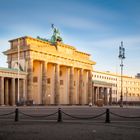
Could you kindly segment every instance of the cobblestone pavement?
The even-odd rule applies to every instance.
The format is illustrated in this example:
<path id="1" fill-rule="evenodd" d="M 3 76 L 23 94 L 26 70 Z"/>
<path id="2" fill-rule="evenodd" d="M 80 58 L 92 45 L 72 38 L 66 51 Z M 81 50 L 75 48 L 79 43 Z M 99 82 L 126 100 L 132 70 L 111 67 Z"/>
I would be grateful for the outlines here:
<path id="1" fill-rule="evenodd" d="M 138 123 L 122 123 L 113 123 L 109 124 L 101 123 L 91 123 L 83 122 L 85 123 L 77 122 L 64 122 L 60 123 L 52 122 L 39 122 L 35 121 L 29 122 L 21 121 L 23 122 L 0 122 L 0 140 L 139 140 L 140 138 L 140 121 L 138 125 Z"/>
<path id="2" fill-rule="evenodd" d="M 9 119 L 3 117 L 0 117 L 0 140 L 140 140 L 140 120 L 134 119 L 118 119 L 111 117 L 111 123 L 104 123 L 105 121 L 105 116 L 103 116 L 100 121 L 100 119 L 94 121 L 90 120 L 78 120 L 64 119 L 63 122 L 59 123 L 57 121 L 57 115 L 55 119 L 55 120 L 33 119 L 27 119 L 21 118 L 18 122 L 14 122 L 14 115 Z M 77 115 L 79 114 L 83 116 L 87 116 L 93 114 L 93 111 L 91 114 L 91 110 L 94 110 L 94 114 L 100 113 L 104 111 L 106 109 L 104 108 L 98 108 L 78 107 L 64 107 L 63 110 L 68 113 Z M 51 113 L 57 110 L 57 107 L 52 107 L 48 108 L 36 107 L 32 108 L 28 107 L 23 107 L 25 108 L 20 108 L 21 110 L 31 114 L 44 114 L 44 110 L 46 111 L 47 109 L 48 113 Z M 140 108 L 123 108 L 125 109 L 119 108 L 110 108 L 112 111 L 118 114 L 123 115 L 131 116 L 140 114 Z M 1 109 L 0 107 L 0 114 L 6 113 L 15 109 L 16 108 L 6 108 L 2 107 Z"/>

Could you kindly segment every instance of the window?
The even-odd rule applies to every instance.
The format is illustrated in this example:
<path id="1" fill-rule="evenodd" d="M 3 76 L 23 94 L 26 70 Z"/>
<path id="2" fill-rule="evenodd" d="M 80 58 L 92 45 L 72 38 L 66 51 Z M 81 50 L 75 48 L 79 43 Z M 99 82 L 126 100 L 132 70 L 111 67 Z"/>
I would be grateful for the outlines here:
<path id="1" fill-rule="evenodd" d="M 33 81 L 34 83 L 38 82 L 38 78 L 37 77 L 33 77 Z"/>
<path id="2" fill-rule="evenodd" d="M 76 85 L 76 81 L 74 81 L 74 87 Z"/>
<path id="3" fill-rule="evenodd" d="M 60 76 L 62 76 L 62 71 L 60 69 Z"/>
<path id="4" fill-rule="evenodd" d="M 50 84 L 51 82 L 50 78 L 47 78 L 47 84 Z"/>

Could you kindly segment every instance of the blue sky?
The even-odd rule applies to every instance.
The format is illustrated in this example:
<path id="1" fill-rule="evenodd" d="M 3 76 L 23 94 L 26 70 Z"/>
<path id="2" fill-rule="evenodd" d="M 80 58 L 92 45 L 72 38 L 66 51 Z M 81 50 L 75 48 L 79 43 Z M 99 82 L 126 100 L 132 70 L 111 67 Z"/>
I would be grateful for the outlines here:
<path id="1" fill-rule="evenodd" d="M 126 50 L 126 58 L 124 61 L 124 72 L 125 74 L 134 76 L 136 73 L 140 73 L 140 12 L 140 0 L 0 0 L 0 67 L 7 67 L 6 61 L 6 57 L 1 53 L 10 47 L 8 41 L 8 40 L 27 35 L 30 36 L 35 37 L 39 36 L 45 38 L 50 38 L 52 33 L 51 27 L 51 23 L 58 27 L 61 33 L 64 43 L 71 45 L 77 48 L 78 50 L 86 52 L 91 54 L 91 59 L 97 62 L 94 69 L 101 71 L 121 72 L 120 71 L 118 55 L 118 49 L 121 41 L 124 41 L 124 46 Z"/>

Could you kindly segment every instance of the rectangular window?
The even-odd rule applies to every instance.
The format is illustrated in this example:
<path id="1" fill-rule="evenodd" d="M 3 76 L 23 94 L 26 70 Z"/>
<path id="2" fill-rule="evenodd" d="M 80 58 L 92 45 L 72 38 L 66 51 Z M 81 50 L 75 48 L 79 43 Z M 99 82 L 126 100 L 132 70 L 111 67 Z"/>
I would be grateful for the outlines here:
<path id="1" fill-rule="evenodd" d="M 33 81 L 34 83 L 38 82 L 38 78 L 37 77 L 33 77 Z"/>
<path id="2" fill-rule="evenodd" d="M 74 87 L 76 85 L 76 81 L 74 81 Z"/>
<path id="3" fill-rule="evenodd" d="M 47 78 L 47 84 L 50 84 L 51 82 L 50 78 Z"/>
<path id="4" fill-rule="evenodd" d="M 62 76 L 62 71 L 60 71 L 60 76 Z"/>

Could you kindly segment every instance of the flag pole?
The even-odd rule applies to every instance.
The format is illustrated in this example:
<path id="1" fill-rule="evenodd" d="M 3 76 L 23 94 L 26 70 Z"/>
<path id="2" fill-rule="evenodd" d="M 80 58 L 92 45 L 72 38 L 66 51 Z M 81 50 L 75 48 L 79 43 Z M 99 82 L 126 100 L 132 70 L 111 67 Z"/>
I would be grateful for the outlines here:
<path id="1" fill-rule="evenodd" d="M 19 59 L 20 55 L 19 53 L 20 53 L 19 43 L 20 43 L 18 38 L 18 92 L 17 99 L 17 103 L 19 103 L 19 65 L 20 67 L 19 63 L 20 65 L 19 61 L 20 63 L 20 57 Z"/>

